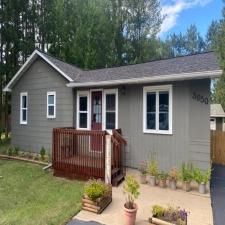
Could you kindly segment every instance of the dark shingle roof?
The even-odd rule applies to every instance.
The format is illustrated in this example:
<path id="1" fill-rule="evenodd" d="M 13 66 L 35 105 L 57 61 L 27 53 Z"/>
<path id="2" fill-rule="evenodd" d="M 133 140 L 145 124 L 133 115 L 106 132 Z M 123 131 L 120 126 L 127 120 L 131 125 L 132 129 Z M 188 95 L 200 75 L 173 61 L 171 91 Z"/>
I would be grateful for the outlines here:
<path id="1" fill-rule="evenodd" d="M 209 52 L 187 56 L 179 57 L 168 59 L 153 61 L 145 63 L 123 66 L 119 67 L 109 68 L 94 70 L 86 71 L 80 75 L 75 82 L 87 82 L 113 80 L 126 79 L 146 77 L 166 75 L 176 74 L 178 75 L 182 73 L 190 73 L 197 72 L 218 70 L 220 69 L 217 57 L 214 52 Z"/>
<path id="2" fill-rule="evenodd" d="M 64 62 L 58 59 L 47 54 L 42 52 L 51 62 L 66 74 L 76 83 L 94 82 L 115 80 L 148 77 L 159 77 L 165 75 L 178 75 L 184 73 L 189 73 L 209 71 L 220 70 L 219 64 L 219 60 L 214 52 L 209 52 L 197 54 L 178 57 L 174 58 L 159 60 L 152 61 L 144 63 L 122 66 L 117 67 L 100 69 L 92 70 L 82 70 L 70 64 Z"/>
<path id="3" fill-rule="evenodd" d="M 42 54 L 57 67 L 63 72 L 67 75 L 73 80 L 75 81 L 82 72 L 82 71 L 84 71 L 79 68 L 73 65 L 67 63 L 61 60 L 51 56 L 41 51 Z"/>

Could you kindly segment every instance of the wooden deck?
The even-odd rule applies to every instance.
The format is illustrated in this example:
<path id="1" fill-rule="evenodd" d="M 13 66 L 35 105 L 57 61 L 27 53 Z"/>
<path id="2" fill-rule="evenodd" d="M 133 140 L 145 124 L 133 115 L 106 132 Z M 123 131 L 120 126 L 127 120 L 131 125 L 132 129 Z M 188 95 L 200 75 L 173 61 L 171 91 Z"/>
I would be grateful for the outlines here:
<path id="1" fill-rule="evenodd" d="M 105 179 L 105 141 L 107 133 L 106 131 L 84 131 L 76 130 L 72 128 L 53 128 L 53 146 L 52 150 L 54 175 L 72 178 L 81 178 L 83 179 L 96 178 Z M 112 181 L 115 186 L 123 179 L 125 174 L 124 165 L 125 154 L 124 147 L 126 143 L 119 132 L 114 129 L 111 141 L 112 143 Z"/>

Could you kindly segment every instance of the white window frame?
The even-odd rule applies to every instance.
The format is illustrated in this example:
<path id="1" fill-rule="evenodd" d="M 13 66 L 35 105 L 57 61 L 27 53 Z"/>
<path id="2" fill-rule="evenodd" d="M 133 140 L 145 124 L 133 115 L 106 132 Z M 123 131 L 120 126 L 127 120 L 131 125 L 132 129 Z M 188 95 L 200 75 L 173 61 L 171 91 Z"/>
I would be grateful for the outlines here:
<path id="1" fill-rule="evenodd" d="M 109 94 L 115 94 L 115 102 L 116 100 L 115 105 L 115 129 L 118 129 L 118 89 L 104 89 L 103 98 L 103 110 L 102 114 L 103 112 L 102 119 L 103 117 L 102 122 L 102 130 L 103 130 L 112 131 L 108 129 L 106 129 L 106 95 Z"/>
<path id="2" fill-rule="evenodd" d="M 20 95 L 20 124 L 26 125 L 28 120 L 28 93 L 26 92 L 21 92 Z M 22 105 L 22 100 L 25 95 L 26 97 L 26 108 L 23 108 Z M 23 110 L 26 110 L 26 121 L 23 120 Z"/>
<path id="3" fill-rule="evenodd" d="M 89 91 L 77 91 L 77 97 L 76 118 L 77 118 L 76 121 L 76 129 L 81 130 L 90 130 L 90 126 L 91 122 L 90 119 L 91 117 L 90 112 L 91 114 L 90 109 L 90 95 Z M 80 113 L 87 113 L 87 128 L 82 128 L 79 126 L 80 122 L 79 124 L 80 117 Z M 87 111 L 80 111 L 79 106 L 80 108 L 80 97 L 87 97 Z"/>
<path id="4" fill-rule="evenodd" d="M 143 87 L 143 133 L 164 134 L 172 134 L 172 109 L 173 105 L 172 92 L 172 85 L 160 85 L 158 86 L 147 86 Z M 169 93 L 169 130 L 159 130 L 159 92 L 161 92 L 162 91 L 168 91 Z M 147 129 L 147 120 L 146 122 L 147 114 L 146 110 L 147 108 L 147 93 L 150 92 L 155 92 L 156 94 L 156 129 Z"/>
<path id="5" fill-rule="evenodd" d="M 48 119 L 52 119 L 56 118 L 56 92 L 54 91 L 50 91 L 52 92 L 47 92 L 47 117 Z M 48 96 L 50 96 L 53 95 L 54 97 L 54 104 L 49 104 L 48 100 Z M 54 106 L 54 115 L 49 115 L 49 106 Z"/>

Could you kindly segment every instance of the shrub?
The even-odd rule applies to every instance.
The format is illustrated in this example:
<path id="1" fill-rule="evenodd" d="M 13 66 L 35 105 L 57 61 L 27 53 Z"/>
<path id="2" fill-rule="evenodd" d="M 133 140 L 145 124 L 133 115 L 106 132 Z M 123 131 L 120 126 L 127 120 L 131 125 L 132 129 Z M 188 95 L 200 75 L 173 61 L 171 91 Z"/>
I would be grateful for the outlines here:
<path id="1" fill-rule="evenodd" d="M 210 179 L 211 174 L 211 170 L 210 168 L 206 171 L 205 172 L 200 170 L 199 168 L 194 168 L 194 180 L 199 184 L 204 183 L 204 184 L 208 183 L 208 182 Z"/>
<path id="2" fill-rule="evenodd" d="M 125 182 L 123 188 L 124 194 L 126 194 L 126 198 L 125 207 L 129 209 L 133 209 L 134 207 L 134 199 L 137 199 L 140 193 L 139 192 L 140 185 L 139 184 L 135 178 L 131 175 L 127 175 L 125 178 Z"/>
<path id="3" fill-rule="evenodd" d="M 191 163 L 183 163 L 181 168 L 180 175 L 180 179 L 184 182 L 191 182 L 193 178 L 193 167 Z"/>
<path id="4" fill-rule="evenodd" d="M 151 159 L 148 165 L 148 171 L 151 176 L 157 176 L 158 172 L 158 164 L 156 160 L 152 159 L 152 161 Z"/>
<path id="5" fill-rule="evenodd" d="M 147 172 L 147 162 L 145 161 L 141 161 L 139 164 L 139 170 L 141 174 L 145 175 Z"/>
<path id="6" fill-rule="evenodd" d="M 89 198 L 94 201 L 95 200 L 98 198 L 105 196 L 109 193 L 110 189 L 109 191 L 109 186 L 100 180 L 93 179 L 88 181 L 84 188 L 84 194 Z"/>
<path id="7" fill-rule="evenodd" d="M 7 154 L 8 156 L 12 156 L 13 154 L 13 149 L 14 148 L 10 147 L 7 149 Z"/>
<path id="8" fill-rule="evenodd" d="M 176 167 L 175 167 L 171 168 L 171 170 L 169 172 L 169 180 L 173 181 L 177 181 L 179 178 L 179 173 Z"/>
<path id="9" fill-rule="evenodd" d="M 39 154 L 34 154 L 33 156 L 33 160 L 39 161 Z"/>
<path id="10" fill-rule="evenodd" d="M 40 151 L 41 159 L 43 161 L 45 159 L 46 151 L 44 147 L 42 147 Z"/>
<path id="11" fill-rule="evenodd" d="M 153 217 L 158 218 L 163 217 L 165 209 L 162 207 L 158 205 L 153 205 L 152 209 L 152 213 Z"/>
<path id="12" fill-rule="evenodd" d="M 14 155 L 18 156 L 20 151 L 20 149 L 17 145 L 13 150 L 13 155 Z"/>
<path id="13" fill-rule="evenodd" d="M 166 180 L 168 178 L 168 174 L 162 171 L 163 172 L 160 172 L 157 176 L 158 179 L 161 180 Z"/>

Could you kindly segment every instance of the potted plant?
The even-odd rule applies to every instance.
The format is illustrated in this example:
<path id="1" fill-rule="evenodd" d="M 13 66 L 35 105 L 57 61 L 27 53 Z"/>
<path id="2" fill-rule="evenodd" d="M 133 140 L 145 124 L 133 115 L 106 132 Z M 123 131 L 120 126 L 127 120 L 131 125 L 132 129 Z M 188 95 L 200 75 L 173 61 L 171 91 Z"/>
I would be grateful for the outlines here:
<path id="1" fill-rule="evenodd" d="M 172 190 L 176 190 L 177 182 L 177 181 L 179 178 L 179 173 L 176 167 L 173 167 L 169 172 L 169 176 L 168 174 L 169 180 L 169 185 Z"/>
<path id="2" fill-rule="evenodd" d="M 191 190 L 191 182 L 193 178 L 193 168 L 192 164 L 188 163 L 183 163 L 181 169 L 180 174 L 180 178 L 182 182 L 182 189 L 187 192 Z"/>
<path id="3" fill-rule="evenodd" d="M 140 182 L 141 184 L 145 184 L 146 182 L 147 167 L 147 162 L 145 161 L 141 161 L 139 164 L 140 178 Z"/>
<path id="4" fill-rule="evenodd" d="M 149 218 L 150 225 L 187 225 L 187 218 L 188 214 L 186 210 L 178 207 L 172 207 L 170 206 L 166 208 L 162 207 L 158 205 L 154 205 L 152 208 L 152 217 Z"/>
<path id="5" fill-rule="evenodd" d="M 200 170 L 199 168 L 195 168 L 194 171 L 194 180 L 198 183 L 199 187 L 199 193 L 204 194 L 206 193 L 206 184 L 209 182 L 211 174 L 211 169 L 209 169 L 206 171 L 205 172 Z"/>
<path id="6" fill-rule="evenodd" d="M 164 172 L 162 172 L 158 174 L 157 177 L 159 181 L 159 185 L 161 188 L 165 188 L 166 186 L 166 181 L 168 176 L 169 175 Z"/>
<path id="7" fill-rule="evenodd" d="M 158 164 L 156 160 L 155 159 L 151 159 L 149 162 L 148 167 L 148 174 L 149 172 L 148 182 L 151 186 L 155 186 L 156 184 L 156 178 L 158 174 Z"/>
<path id="8" fill-rule="evenodd" d="M 112 199 L 112 192 L 111 185 L 108 185 L 104 183 L 104 182 L 100 180 L 92 179 L 87 182 L 84 188 L 84 194 L 82 200 L 82 209 L 85 210 L 97 213 L 99 214 L 100 213 L 111 203 Z"/>
<path id="9" fill-rule="evenodd" d="M 139 194 L 139 190 L 140 186 L 134 177 L 135 176 L 129 175 L 125 177 L 125 182 L 123 187 L 124 193 L 126 196 L 126 201 L 124 205 L 125 217 L 125 225 L 134 225 L 136 220 L 137 206 L 135 202 L 134 204 L 134 200 L 137 199 L 140 193 Z"/>

